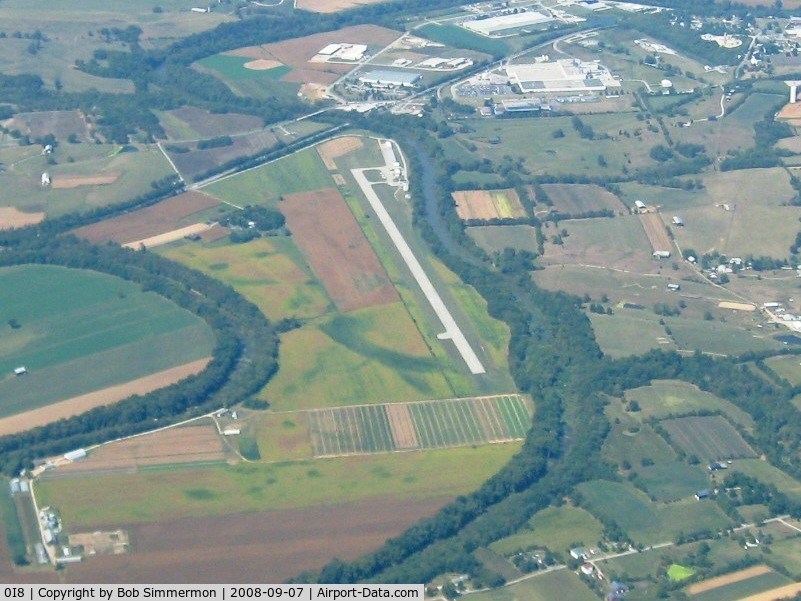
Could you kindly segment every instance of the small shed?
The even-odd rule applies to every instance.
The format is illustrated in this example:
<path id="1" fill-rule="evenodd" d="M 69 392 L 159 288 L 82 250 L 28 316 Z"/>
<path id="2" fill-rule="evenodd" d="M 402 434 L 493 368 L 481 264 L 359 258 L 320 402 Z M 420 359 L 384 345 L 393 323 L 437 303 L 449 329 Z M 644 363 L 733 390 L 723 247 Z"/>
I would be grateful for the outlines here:
<path id="1" fill-rule="evenodd" d="M 700 500 L 708 498 L 710 495 L 710 491 L 709 489 L 705 489 L 697 492 L 695 495 L 696 500 Z"/>
<path id="2" fill-rule="evenodd" d="M 73 462 L 81 460 L 86 458 L 87 454 L 85 449 L 80 449 L 74 450 L 69 452 L 64 455 L 64 458 L 68 460 Z"/>
<path id="3" fill-rule="evenodd" d="M 13 372 L 16 376 L 24 375 L 27 374 L 27 370 L 25 366 L 21 366 L 14 369 Z"/>
<path id="4" fill-rule="evenodd" d="M 672 216 L 672 224 L 678 227 L 683 227 L 684 223 L 683 219 L 679 216 Z"/>

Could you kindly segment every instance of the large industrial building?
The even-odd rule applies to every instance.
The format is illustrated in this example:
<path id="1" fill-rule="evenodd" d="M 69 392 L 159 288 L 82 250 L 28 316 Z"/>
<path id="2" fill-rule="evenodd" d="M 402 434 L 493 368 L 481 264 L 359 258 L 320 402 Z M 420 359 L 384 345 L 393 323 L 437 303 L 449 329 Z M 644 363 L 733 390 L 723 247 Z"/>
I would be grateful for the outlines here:
<path id="1" fill-rule="evenodd" d="M 463 22 L 462 26 L 472 31 L 488 37 L 503 35 L 511 30 L 515 30 L 519 28 L 542 24 L 553 21 L 553 18 L 539 12 L 533 11 L 526 11 L 485 18 L 477 19 Z"/>
<path id="2" fill-rule="evenodd" d="M 585 62 L 574 59 L 563 59 L 556 61 L 548 61 L 520 64 L 511 64 L 506 66 L 506 73 L 512 83 L 517 85 L 521 92 L 545 92 L 550 93 L 603 91 L 610 87 L 621 87 L 620 83 L 607 68 L 597 62 Z"/>
<path id="3" fill-rule="evenodd" d="M 373 70 L 359 75 L 358 79 L 361 83 L 373 86 L 374 87 L 393 88 L 405 87 L 406 88 L 416 87 L 416 84 L 420 81 L 421 77 L 420 73 L 402 71 L 382 70 Z"/>

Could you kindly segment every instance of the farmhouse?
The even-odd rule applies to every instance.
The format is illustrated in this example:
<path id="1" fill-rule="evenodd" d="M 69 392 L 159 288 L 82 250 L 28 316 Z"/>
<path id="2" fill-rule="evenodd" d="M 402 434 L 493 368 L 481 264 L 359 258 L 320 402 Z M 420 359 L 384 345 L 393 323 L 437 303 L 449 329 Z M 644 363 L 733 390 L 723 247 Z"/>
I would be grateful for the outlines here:
<path id="1" fill-rule="evenodd" d="M 581 547 L 571 548 L 569 552 L 574 559 L 578 559 L 585 560 L 589 557 L 585 549 Z"/>
<path id="2" fill-rule="evenodd" d="M 381 88 L 415 87 L 422 77 L 419 73 L 384 70 L 373 70 L 360 75 L 358 79 L 361 83 Z"/>

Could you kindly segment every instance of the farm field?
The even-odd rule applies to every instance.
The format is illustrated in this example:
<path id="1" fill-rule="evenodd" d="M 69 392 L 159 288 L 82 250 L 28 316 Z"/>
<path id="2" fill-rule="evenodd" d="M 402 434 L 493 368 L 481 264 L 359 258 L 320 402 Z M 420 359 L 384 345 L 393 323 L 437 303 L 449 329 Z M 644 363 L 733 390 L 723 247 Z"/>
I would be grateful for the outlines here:
<path id="1" fill-rule="evenodd" d="M 320 316 L 332 310 L 332 304 L 325 290 L 313 275 L 291 237 L 275 237 L 255 239 L 245 244 L 223 243 L 208 244 L 182 243 L 159 249 L 159 254 L 203 272 L 232 286 L 257 306 L 268 318 L 276 320 L 293 317 L 302 319 Z"/>
<path id="2" fill-rule="evenodd" d="M 674 339 L 680 348 L 691 351 L 698 350 L 717 354 L 737 356 L 749 351 L 776 351 L 782 348 L 781 342 L 773 339 L 771 332 L 752 328 L 753 326 L 740 327 L 736 324 L 698 319 L 690 321 L 686 319 L 668 316 L 665 320 L 667 326 L 671 329 Z M 749 319 L 746 314 L 742 319 Z M 752 322 L 757 320 L 752 317 Z"/>
<path id="3" fill-rule="evenodd" d="M 787 577 L 777 573 L 766 566 L 755 566 L 755 567 L 722 576 L 695 584 L 687 588 L 691 601 L 727 601 L 731 599 L 740 599 L 789 584 L 791 582 Z"/>
<path id="4" fill-rule="evenodd" d="M 538 246 L 535 227 L 525 225 L 512 225 L 510 226 L 484 226 L 467 228 L 467 233 L 481 248 L 490 253 L 502 252 L 506 247 L 533 252 L 537 252 Z"/>
<path id="5" fill-rule="evenodd" d="M 73 135 L 79 140 L 85 142 L 89 140 L 90 130 L 85 118 L 80 111 L 46 111 L 23 113 L 16 113 L 12 119 L 5 124 L 6 129 L 12 131 L 16 129 L 23 135 L 28 135 L 31 139 L 42 138 L 51 133 L 58 141 L 64 141 Z"/>
<path id="6" fill-rule="evenodd" d="M 349 504 L 261 511 L 257 513 L 227 514 L 222 519 L 217 517 L 186 518 L 124 525 L 136 542 L 135 550 L 130 554 L 97 556 L 68 568 L 65 579 L 71 583 L 170 582 L 242 584 L 285 581 L 303 570 L 318 570 L 333 558 L 350 561 L 377 548 L 389 537 L 397 536 L 421 519 L 434 515 L 438 509 L 449 501 L 449 497 L 435 497 L 428 499 L 367 499 Z"/>
<path id="7" fill-rule="evenodd" d="M 0 302 L 3 324 L 11 321 L 19 327 L 8 327 L 0 346 L 0 373 L 5 374 L 0 381 L 0 417 L 6 417 L 125 382 L 210 356 L 214 337 L 208 327 L 195 316 L 153 293 L 143 293 L 138 286 L 120 279 L 94 272 L 46 266 L 22 266 L 0 269 Z M 29 373 L 22 377 L 14 377 L 11 370 L 24 365 Z M 151 348 L 159 348 L 159 353 L 153 353 Z M 103 364 L 104 370 L 94 369 Z"/>
<path id="8" fill-rule="evenodd" d="M 509 48 L 504 41 L 490 39 L 468 31 L 461 27 L 454 25 L 440 25 L 431 23 L 415 29 L 415 33 L 433 41 L 454 47 L 477 51 L 491 55 L 502 55 L 508 53 Z"/>
<path id="9" fill-rule="evenodd" d="M 665 224 L 659 214 L 655 213 L 639 214 L 640 221 L 645 231 L 654 252 L 667 252 L 674 254 L 674 246 L 669 237 L 665 228 Z"/>
<path id="10" fill-rule="evenodd" d="M 596 480 L 578 485 L 578 489 L 584 497 L 586 507 L 591 513 L 614 520 L 638 544 L 654 544 L 672 540 L 680 533 L 687 534 L 697 531 L 715 529 L 729 525 L 730 521 L 713 502 L 697 501 L 693 499 L 679 501 L 668 504 L 652 503 L 645 494 L 629 485 L 601 480 Z"/>
<path id="11" fill-rule="evenodd" d="M 537 548 L 546 548 L 565 559 L 569 558 L 568 551 L 573 543 L 580 542 L 586 548 L 594 548 L 602 539 L 603 525 L 584 509 L 566 505 L 558 507 L 549 507 L 534 514 L 525 527 L 517 533 L 494 542 L 490 545 L 490 549 L 501 555 L 509 555 L 521 550 Z"/>
<path id="12" fill-rule="evenodd" d="M 264 128 L 263 127 L 263 120 L 256 116 L 233 113 L 218 114 L 194 107 L 186 106 L 168 111 L 157 111 L 160 123 L 168 137 L 172 140 L 200 140 L 225 135 L 231 136 Z"/>
<path id="13" fill-rule="evenodd" d="M 721 411 L 729 418 L 748 429 L 754 428 L 753 418 L 748 414 L 729 401 L 720 398 L 708 392 L 700 390 L 697 386 L 686 382 L 675 380 L 653 380 L 649 386 L 627 390 L 624 397 L 628 401 L 635 400 L 639 403 L 641 410 L 640 415 L 644 421 L 651 417 L 662 418 L 672 415 L 683 414 L 699 411 Z"/>
<path id="14" fill-rule="evenodd" d="M 597 601 L 597 597 L 581 580 L 576 574 L 569 570 L 559 570 L 553 572 L 537 576 L 514 585 L 476 594 L 469 596 L 477 601 L 551 601 L 555 599 L 570 599 L 570 601 Z"/>
<path id="15" fill-rule="evenodd" d="M 506 189 L 504 190 L 468 190 L 452 192 L 452 197 L 456 204 L 456 212 L 462 220 L 475 220 L 510 219 L 526 217 L 526 212 L 515 189 Z"/>
<path id="16" fill-rule="evenodd" d="M 226 515 L 271 510 L 296 509 L 354 503 L 375 499 L 390 500 L 448 498 L 472 491 L 500 469 L 520 449 L 520 443 L 382 455 L 370 455 L 265 464 L 253 463 L 222 467 L 149 471 L 137 473 L 84 477 L 48 478 L 36 486 L 39 502 L 57 507 L 68 528 L 74 530 L 95 528 L 101 525 L 142 523 L 183 518 Z"/>
<path id="17" fill-rule="evenodd" d="M 598 343 L 604 353 L 613 358 L 617 358 L 643 354 L 652 349 L 670 349 L 676 347 L 667 336 L 664 327 L 658 323 L 658 316 L 641 311 L 621 309 L 613 315 L 588 314 Z"/>
<path id="18" fill-rule="evenodd" d="M 573 215 L 594 211 L 610 210 L 616 213 L 624 212 L 628 213 L 627 207 L 622 204 L 619 198 L 607 190 L 595 184 L 542 184 L 542 188 L 551 202 L 554 209 L 559 213 Z"/>
<path id="19" fill-rule="evenodd" d="M 296 8 L 324 14 L 337 12 L 364 5 L 379 3 L 385 0 L 300 0 L 295 4 Z"/>
<path id="20" fill-rule="evenodd" d="M 155 145 L 127 146 L 123 152 L 120 146 L 101 144 L 65 144 L 58 147 L 54 154 L 58 164 L 50 166 L 37 145 L 0 150 L 1 161 L 10 163 L 0 174 L 0 185 L 7 194 L 6 198 L 13 199 L 13 206 L 25 212 L 44 212 L 51 218 L 71 212 L 88 210 L 125 201 L 152 190 L 150 183 L 173 173 L 169 164 Z M 51 177 L 53 186 L 41 186 L 41 176 L 46 171 Z"/>
<path id="21" fill-rule="evenodd" d="M 619 466 L 626 462 L 634 466 L 641 466 L 644 460 L 658 464 L 668 463 L 672 465 L 675 461 L 677 456 L 675 452 L 659 434 L 648 424 L 638 425 L 630 415 L 618 415 L 611 404 L 606 410 L 611 419 L 617 418 L 621 420 L 620 424 L 615 423 L 602 448 L 602 455 L 609 461 Z"/>
<path id="22" fill-rule="evenodd" d="M 217 199 L 199 192 L 191 191 L 178 196 L 174 196 L 154 205 L 73 230 L 75 235 L 95 243 L 112 240 L 122 244 L 168 232 L 185 225 L 191 216 L 222 204 Z"/>
<path id="23" fill-rule="evenodd" d="M 801 384 L 801 366 L 797 357 L 793 356 L 787 357 L 772 357 L 766 360 L 764 363 L 780 377 L 788 381 L 791 385 L 796 386 Z"/>
<path id="24" fill-rule="evenodd" d="M 758 459 L 752 459 L 745 458 L 734 460 L 731 466 L 731 471 L 741 472 L 748 476 L 752 477 L 763 483 L 773 485 L 780 491 L 796 502 L 801 502 L 801 483 L 784 472 L 765 461 Z"/>
<path id="25" fill-rule="evenodd" d="M 783 566 L 792 574 L 797 574 L 801 573 L 801 537 L 796 536 L 778 541 L 771 545 L 772 557 L 775 557 L 778 564 Z"/>
<path id="26" fill-rule="evenodd" d="M 651 497 L 660 502 L 667 502 L 690 498 L 698 491 L 709 487 L 709 477 L 706 468 L 691 466 L 679 461 L 672 462 L 661 462 L 653 466 L 636 467 L 634 471 Z"/>
<path id="27" fill-rule="evenodd" d="M 312 447 L 316 457 L 423 449 L 505 442 L 522 439 L 530 426 L 531 414 L 523 398 L 517 395 L 494 397 L 480 397 L 469 399 L 455 399 L 385 405 L 360 406 L 312 410 L 307 416 Z"/>
<path id="28" fill-rule="evenodd" d="M 665 420 L 660 423 L 669 434 L 671 440 L 689 455 L 694 455 L 704 462 L 732 458 L 751 457 L 755 455 L 754 451 L 723 416 L 700 416 L 698 417 L 685 417 Z"/>

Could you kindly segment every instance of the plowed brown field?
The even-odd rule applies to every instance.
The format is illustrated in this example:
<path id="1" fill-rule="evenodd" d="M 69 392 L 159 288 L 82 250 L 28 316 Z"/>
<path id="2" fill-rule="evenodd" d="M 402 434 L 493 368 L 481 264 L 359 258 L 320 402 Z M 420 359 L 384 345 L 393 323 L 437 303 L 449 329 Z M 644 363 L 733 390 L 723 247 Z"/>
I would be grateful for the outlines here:
<path id="1" fill-rule="evenodd" d="M 646 213 L 639 216 L 644 229 L 654 251 L 665 251 L 672 252 L 674 249 L 661 218 L 658 213 Z"/>
<path id="2" fill-rule="evenodd" d="M 280 206 L 294 239 L 314 271 L 340 310 L 345 311 L 392 303 L 399 299 L 398 294 L 352 213 L 339 192 L 333 188 L 311 192 L 285 195 Z"/>
<path id="3" fill-rule="evenodd" d="M 432 515 L 451 499 L 446 498 L 397 500 L 378 498 L 349 505 L 232 515 L 212 518 L 195 518 L 129 526 L 113 524 L 112 529 L 123 528 L 129 532 L 134 552 L 123 555 L 92 557 L 67 569 L 66 580 L 71 583 L 133 583 L 138 582 L 167 583 L 253 583 L 280 582 L 305 570 L 316 570 L 335 557 L 345 561 L 354 559 L 379 547 L 387 538 L 396 536 L 421 519 Z"/>
<path id="4" fill-rule="evenodd" d="M 45 217 L 45 212 L 27 213 L 23 212 L 15 207 L 0 207 L 0 229 L 12 229 L 38 223 L 42 221 Z"/>
<path id="5" fill-rule="evenodd" d="M 121 243 L 126 243 L 147 238 L 169 232 L 180 227 L 182 219 L 197 212 L 219 205 L 220 201 L 203 193 L 192 191 L 168 199 L 149 207 L 76 229 L 72 233 L 91 242 L 114 241 Z"/>
<path id="6" fill-rule="evenodd" d="M 318 152 L 328 170 L 337 170 L 334 160 L 349 153 L 355 150 L 361 149 L 364 145 L 360 138 L 351 136 L 337 138 L 326 142 L 317 147 Z"/>

